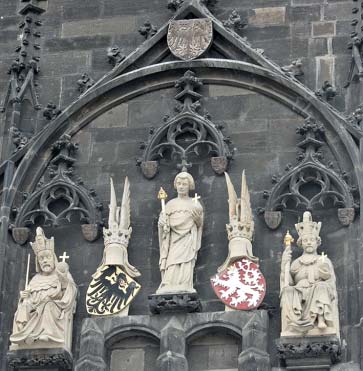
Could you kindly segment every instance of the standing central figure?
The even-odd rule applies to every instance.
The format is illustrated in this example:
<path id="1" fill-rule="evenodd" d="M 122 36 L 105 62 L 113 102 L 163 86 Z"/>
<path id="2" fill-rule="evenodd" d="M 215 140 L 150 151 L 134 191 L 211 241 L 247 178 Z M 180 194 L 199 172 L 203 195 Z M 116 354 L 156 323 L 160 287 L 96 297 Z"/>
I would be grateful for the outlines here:
<path id="1" fill-rule="evenodd" d="M 167 203 L 165 207 L 165 211 L 161 212 L 158 223 L 159 235 L 160 257 L 159 265 L 161 273 L 161 283 L 156 293 L 158 294 L 187 292 L 192 293 L 196 292 L 193 286 L 193 273 L 198 251 L 201 246 L 201 242 L 203 223 L 203 208 L 196 196 L 194 199 L 189 196 L 189 191 L 195 190 L 195 185 L 193 177 L 188 172 L 181 172 L 176 177 L 174 181 L 174 188 L 177 190 L 178 196 Z"/>

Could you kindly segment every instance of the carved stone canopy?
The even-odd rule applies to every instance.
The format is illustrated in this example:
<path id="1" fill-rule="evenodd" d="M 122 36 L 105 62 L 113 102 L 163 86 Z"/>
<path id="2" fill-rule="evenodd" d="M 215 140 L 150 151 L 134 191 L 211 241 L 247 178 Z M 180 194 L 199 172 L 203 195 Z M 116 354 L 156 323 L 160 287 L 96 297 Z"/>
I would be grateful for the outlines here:
<path id="1" fill-rule="evenodd" d="M 290 205 L 303 210 L 311 210 L 324 208 L 326 204 L 331 204 L 338 209 L 338 218 L 342 225 L 346 226 L 353 222 L 355 213 L 359 206 L 354 197 L 355 188 L 347 184 L 347 178 L 344 173 L 340 175 L 330 167 L 322 163 L 323 155 L 320 148 L 324 143 L 324 128 L 311 118 L 307 118 L 303 126 L 297 128 L 297 133 L 304 137 L 298 145 L 302 150 L 298 158 L 299 162 L 294 168 L 291 164 L 286 167 L 286 174 L 281 177 L 275 176 L 273 180 L 274 185 L 271 191 L 264 191 L 264 197 L 268 199 L 264 211 L 265 221 L 269 228 L 276 229 L 280 225 L 282 218 L 282 211 L 289 208 Z M 312 192 L 305 192 L 304 187 L 312 185 Z"/>
<path id="2" fill-rule="evenodd" d="M 200 100 L 203 96 L 195 91 L 202 86 L 202 81 L 195 76 L 194 72 L 189 70 L 177 81 L 175 85 L 180 91 L 174 98 L 181 103 L 178 103 L 175 109 L 178 113 L 175 117 L 167 118 L 165 124 L 156 129 L 151 129 L 149 138 L 146 143 L 142 143 L 141 147 L 144 151 L 142 158 L 138 161 L 144 176 L 149 179 L 153 178 L 157 173 L 160 160 L 165 160 L 178 161 L 177 165 L 179 169 L 191 167 L 191 163 L 193 156 L 202 157 L 206 155 L 212 155 L 211 164 L 214 171 L 218 174 L 222 174 L 227 168 L 229 160 L 232 158 L 232 153 L 229 148 L 230 139 L 225 137 L 221 130 L 222 127 L 211 122 L 207 113 L 203 115 L 199 113 L 201 106 Z"/>
<path id="3" fill-rule="evenodd" d="M 37 224 L 40 217 L 43 225 L 56 226 L 70 222 L 73 215 L 78 215 L 82 225 L 82 231 L 86 240 L 93 241 L 97 238 L 100 221 L 100 210 L 103 206 L 95 201 L 95 192 L 87 190 L 83 185 L 81 179 L 77 182 L 71 179 L 73 175 L 73 168 L 72 166 L 75 161 L 74 154 L 78 148 L 78 145 L 71 142 L 69 135 L 65 135 L 53 144 L 52 149 L 54 156 L 48 168 L 48 172 L 51 179 L 48 183 L 40 184 L 40 187 L 28 196 L 18 211 L 12 227 L 12 234 L 15 241 L 19 244 L 24 244 L 28 239 L 30 231 L 29 226 Z M 59 200 L 64 206 L 59 209 L 53 207 Z"/>

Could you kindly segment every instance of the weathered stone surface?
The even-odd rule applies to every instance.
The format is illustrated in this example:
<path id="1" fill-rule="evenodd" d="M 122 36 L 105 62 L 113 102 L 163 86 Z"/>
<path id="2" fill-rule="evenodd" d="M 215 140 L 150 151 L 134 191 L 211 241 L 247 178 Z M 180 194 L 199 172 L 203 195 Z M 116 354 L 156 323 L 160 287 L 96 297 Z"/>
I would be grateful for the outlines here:
<path id="1" fill-rule="evenodd" d="M 336 33 L 336 23 L 332 21 L 328 22 L 312 22 L 312 37 L 316 38 L 323 37 L 331 37 L 335 35 Z"/>
<path id="2" fill-rule="evenodd" d="M 268 7 L 264 8 L 258 8 L 252 9 L 253 15 L 248 18 L 248 24 L 257 26 L 276 25 L 281 25 L 285 23 L 286 11 L 286 7 Z"/>

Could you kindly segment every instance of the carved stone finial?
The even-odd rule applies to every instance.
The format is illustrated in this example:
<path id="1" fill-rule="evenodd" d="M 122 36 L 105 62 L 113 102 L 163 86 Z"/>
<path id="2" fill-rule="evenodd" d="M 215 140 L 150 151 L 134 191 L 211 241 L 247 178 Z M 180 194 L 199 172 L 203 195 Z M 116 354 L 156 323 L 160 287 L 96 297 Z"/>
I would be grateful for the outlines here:
<path id="1" fill-rule="evenodd" d="M 82 95 L 85 92 L 95 84 L 95 81 L 90 77 L 88 73 L 83 73 L 81 77 L 81 79 L 77 80 L 78 90 Z"/>
<path id="2" fill-rule="evenodd" d="M 13 126 L 10 130 L 12 141 L 15 146 L 13 153 L 15 153 L 22 149 L 29 141 L 29 138 L 21 132 L 18 128 L 14 127 Z"/>
<path id="3" fill-rule="evenodd" d="M 304 75 L 304 73 L 302 69 L 302 64 L 303 66 L 301 59 L 299 58 L 300 59 L 293 60 L 290 65 L 284 66 L 280 69 L 284 72 L 294 77 L 300 77 Z"/>
<path id="4" fill-rule="evenodd" d="M 324 81 L 322 88 L 317 91 L 316 92 L 315 94 L 319 97 L 327 101 L 329 101 L 333 99 L 337 94 L 336 89 L 328 82 L 330 81 Z"/>
<path id="5" fill-rule="evenodd" d="M 223 25 L 227 28 L 231 29 L 237 32 L 242 30 L 246 28 L 248 24 L 247 20 L 242 18 L 240 14 L 234 8 L 230 14 L 227 20 L 223 21 Z"/>
<path id="6" fill-rule="evenodd" d="M 184 1 L 185 0 L 168 0 L 168 9 L 172 9 L 170 10 L 175 11 L 181 7 Z"/>
<path id="7" fill-rule="evenodd" d="M 347 123 L 356 129 L 360 131 L 363 131 L 363 104 L 362 104 L 358 106 L 355 111 L 354 111 L 349 115 L 347 119 Z"/>
<path id="8" fill-rule="evenodd" d="M 123 53 L 122 55 L 121 49 L 118 46 L 108 47 L 107 52 L 108 62 L 113 66 L 115 66 L 123 61 L 126 57 Z"/>
<path id="9" fill-rule="evenodd" d="M 145 22 L 144 25 L 139 28 L 139 32 L 145 39 L 149 39 L 150 38 L 156 34 L 158 30 L 156 26 L 154 26 L 149 20 Z"/>

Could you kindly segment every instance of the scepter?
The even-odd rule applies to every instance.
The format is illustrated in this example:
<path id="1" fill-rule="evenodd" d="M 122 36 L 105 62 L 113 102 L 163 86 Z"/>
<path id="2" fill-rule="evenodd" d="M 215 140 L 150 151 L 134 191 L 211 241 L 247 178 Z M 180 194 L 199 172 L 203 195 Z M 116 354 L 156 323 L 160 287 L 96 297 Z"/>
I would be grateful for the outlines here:
<path id="1" fill-rule="evenodd" d="M 289 285 L 289 279 L 290 273 L 291 261 L 289 261 L 285 264 L 284 271 L 284 287 L 290 286 Z M 288 230 L 284 238 L 285 249 L 289 247 L 291 247 L 291 245 L 294 241 L 293 237 L 291 235 Z"/>
<path id="2" fill-rule="evenodd" d="M 30 260 L 30 254 L 28 254 L 27 264 L 26 277 L 25 286 L 25 290 L 29 289 L 28 288 L 29 278 Z"/>
<path id="3" fill-rule="evenodd" d="M 165 201 L 168 196 L 164 189 L 161 186 L 160 189 L 158 193 L 158 199 L 161 200 L 162 211 L 165 217 L 166 214 Z"/>

